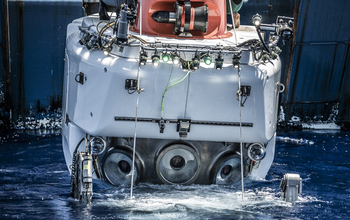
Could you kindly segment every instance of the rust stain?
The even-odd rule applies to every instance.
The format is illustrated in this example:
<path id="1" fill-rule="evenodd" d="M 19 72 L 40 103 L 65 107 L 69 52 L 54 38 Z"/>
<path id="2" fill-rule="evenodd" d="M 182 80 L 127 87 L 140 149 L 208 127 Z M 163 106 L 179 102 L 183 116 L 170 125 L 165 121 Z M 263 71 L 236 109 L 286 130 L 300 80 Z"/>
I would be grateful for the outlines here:
<path id="1" fill-rule="evenodd" d="M 289 59 L 288 68 L 287 73 L 284 80 L 286 83 L 285 95 L 287 96 L 289 91 L 289 85 L 291 70 L 292 65 L 293 57 L 295 46 L 296 33 L 297 29 L 298 17 L 299 13 L 300 1 L 296 1 L 295 3 L 293 15 L 294 20 L 293 31 L 294 34 L 293 35 L 291 49 L 291 51 Z"/>

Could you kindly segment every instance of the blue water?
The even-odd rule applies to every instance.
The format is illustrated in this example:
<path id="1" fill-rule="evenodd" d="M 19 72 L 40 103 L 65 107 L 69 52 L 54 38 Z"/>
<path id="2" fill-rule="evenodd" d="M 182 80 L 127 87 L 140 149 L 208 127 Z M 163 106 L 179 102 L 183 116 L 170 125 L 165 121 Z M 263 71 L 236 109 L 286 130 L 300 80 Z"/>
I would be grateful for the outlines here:
<path id="1" fill-rule="evenodd" d="M 245 200 L 241 200 L 240 186 L 202 186 L 198 185 L 180 186 L 142 184 L 134 188 L 134 200 L 129 199 L 130 188 L 115 187 L 99 182 L 94 181 L 94 190 L 93 203 L 85 205 L 69 197 L 70 187 L 70 177 L 64 159 L 61 142 L 61 136 L 59 132 L 38 132 L 26 133 L 18 131 L 1 131 L 0 136 L 0 219 L 350 219 L 350 132 L 330 131 L 311 131 L 278 133 L 275 158 L 274 162 L 265 180 L 247 180 L 245 184 Z M 303 179 L 303 192 L 297 202 L 293 204 L 284 202 L 280 197 L 281 193 L 279 186 L 280 180 L 286 172 L 298 172 Z"/>

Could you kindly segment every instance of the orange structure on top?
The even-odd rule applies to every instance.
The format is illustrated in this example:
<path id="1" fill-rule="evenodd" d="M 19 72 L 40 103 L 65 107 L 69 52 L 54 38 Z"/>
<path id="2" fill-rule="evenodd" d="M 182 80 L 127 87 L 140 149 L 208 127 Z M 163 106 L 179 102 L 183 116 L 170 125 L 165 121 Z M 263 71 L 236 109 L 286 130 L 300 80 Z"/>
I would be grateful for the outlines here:
<path id="1" fill-rule="evenodd" d="M 142 2 L 142 13 L 140 13 L 140 2 L 137 9 L 137 18 L 134 26 L 130 29 L 136 32 L 140 32 L 140 21 L 142 21 L 142 34 L 164 37 L 190 39 L 214 39 L 227 38 L 232 36 L 232 33 L 227 31 L 226 10 L 226 0 L 190 0 L 191 8 L 191 22 L 189 31 L 191 38 L 180 37 L 178 33 L 174 33 L 174 23 L 159 23 L 152 19 L 152 15 L 157 12 L 175 12 L 175 5 L 177 1 L 177 4 L 184 8 L 182 16 L 181 30 L 183 30 L 186 15 L 185 4 L 186 0 L 147 0 Z M 205 32 L 197 30 L 193 30 L 194 12 L 194 8 L 203 7 L 201 6 L 206 6 L 208 10 L 207 13 L 207 27 Z M 140 17 L 142 14 L 142 20 Z"/>

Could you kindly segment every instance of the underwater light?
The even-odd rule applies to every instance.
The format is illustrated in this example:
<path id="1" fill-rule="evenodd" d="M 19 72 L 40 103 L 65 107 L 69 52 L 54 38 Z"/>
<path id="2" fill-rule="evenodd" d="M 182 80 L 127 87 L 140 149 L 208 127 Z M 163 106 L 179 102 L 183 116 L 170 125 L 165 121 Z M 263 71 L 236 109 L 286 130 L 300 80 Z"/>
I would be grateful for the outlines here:
<path id="1" fill-rule="evenodd" d="M 163 52 L 162 57 L 163 62 L 167 63 L 168 62 L 170 58 L 168 53 L 164 53 Z"/>
<path id="2" fill-rule="evenodd" d="M 248 148 L 248 157 L 253 161 L 261 161 L 266 155 L 266 149 L 262 144 L 258 143 L 253 143 L 255 144 L 251 144 Z"/>
<path id="3" fill-rule="evenodd" d="M 172 61 L 174 65 L 178 65 L 180 61 L 180 59 L 178 55 L 177 54 L 173 54 L 172 56 L 171 54 Z"/>
<path id="4" fill-rule="evenodd" d="M 104 151 L 106 147 L 106 143 L 104 139 L 100 137 L 92 137 L 90 141 L 89 140 L 89 144 L 91 148 L 93 154 L 100 154 Z"/>
<path id="5" fill-rule="evenodd" d="M 235 54 L 232 59 L 232 63 L 234 68 L 237 69 L 239 68 L 241 56 L 240 54 Z"/>
<path id="6" fill-rule="evenodd" d="M 140 64 L 142 65 L 146 65 L 148 56 L 147 52 L 143 51 L 140 53 Z"/>
<path id="7" fill-rule="evenodd" d="M 206 65 L 210 65 L 212 62 L 212 60 L 209 54 L 204 57 L 204 62 Z"/>
<path id="8" fill-rule="evenodd" d="M 261 25 L 262 17 L 261 15 L 257 14 L 253 16 L 252 19 L 253 24 L 257 27 L 259 27 Z"/>
<path id="9" fill-rule="evenodd" d="M 160 63 L 160 56 L 158 54 L 154 54 L 152 57 L 152 63 L 154 67 L 158 67 Z"/>
<path id="10" fill-rule="evenodd" d="M 220 70 L 222 70 L 223 66 L 224 59 L 223 59 L 221 54 L 219 54 L 217 58 L 215 60 L 215 69 Z"/>
<path id="11" fill-rule="evenodd" d="M 192 58 L 192 68 L 195 70 L 199 69 L 200 64 L 200 60 L 197 54 Z"/>

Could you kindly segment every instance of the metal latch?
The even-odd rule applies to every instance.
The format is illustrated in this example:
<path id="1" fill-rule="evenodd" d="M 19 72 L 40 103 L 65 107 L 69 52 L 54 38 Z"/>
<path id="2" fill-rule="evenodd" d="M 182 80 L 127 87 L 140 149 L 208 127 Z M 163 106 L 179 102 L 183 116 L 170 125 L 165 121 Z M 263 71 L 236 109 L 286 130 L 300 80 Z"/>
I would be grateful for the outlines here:
<path id="1" fill-rule="evenodd" d="M 187 138 L 187 133 L 191 131 L 190 130 L 191 120 L 187 119 L 178 119 L 177 126 L 177 132 L 179 132 L 179 136 L 182 138 Z"/>

